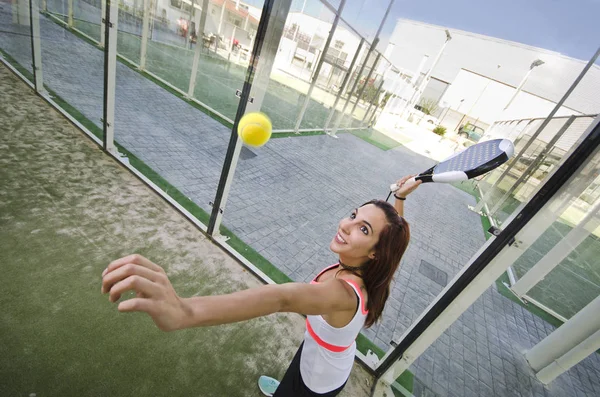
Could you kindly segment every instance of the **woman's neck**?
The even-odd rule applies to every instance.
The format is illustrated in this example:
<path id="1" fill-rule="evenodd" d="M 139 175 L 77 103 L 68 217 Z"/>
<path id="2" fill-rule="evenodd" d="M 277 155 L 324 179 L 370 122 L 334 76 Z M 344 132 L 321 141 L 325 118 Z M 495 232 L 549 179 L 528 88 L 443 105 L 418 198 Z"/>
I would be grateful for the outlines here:
<path id="1" fill-rule="evenodd" d="M 346 270 L 359 271 L 363 270 L 366 265 L 369 261 L 362 261 L 359 259 L 350 260 L 346 260 L 345 258 L 340 257 L 339 259 L 339 263 L 342 268 Z"/>

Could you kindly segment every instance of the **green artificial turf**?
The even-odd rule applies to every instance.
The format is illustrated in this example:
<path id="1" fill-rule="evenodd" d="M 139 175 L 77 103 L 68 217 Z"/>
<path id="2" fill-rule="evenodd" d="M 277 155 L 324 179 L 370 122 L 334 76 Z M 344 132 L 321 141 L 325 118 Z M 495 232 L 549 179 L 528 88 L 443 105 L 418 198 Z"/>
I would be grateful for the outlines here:
<path id="1" fill-rule="evenodd" d="M 7 133 L 0 137 L 0 177 L 3 187 L 0 191 L 0 266 L 4 281 L 0 296 L 3 309 L 0 315 L 0 395 L 96 396 L 101 395 L 130 396 L 144 395 L 179 396 L 244 396 L 257 392 L 256 380 L 262 372 L 281 377 L 299 337 L 291 334 L 299 326 L 286 317 L 256 319 L 244 323 L 166 333 L 157 329 L 147 315 L 135 314 L 123 315 L 100 292 L 101 272 L 111 260 L 132 252 L 143 254 L 165 267 L 173 285 L 181 296 L 214 295 L 244 288 L 244 284 L 231 278 L 223 269 L 224 255 L 203 238 L 197 230 L 167 209 L 165 205 L 113 161 L 100 154 L 98 147 L 83 139 L 55 112 L 2 68 L 0 82 L 0 118 Z M 286 346 L 286 357 L 275 356 Z"/>
<path id="2" fill-rule="evenodd" d="M 355 130 L 348 132 L 375 146 L 385 151 L 389 150 L 402 145 L 402 143 L 393 139 L 382 133 L 374 129 L 371 128 L 367 129 Z"/>

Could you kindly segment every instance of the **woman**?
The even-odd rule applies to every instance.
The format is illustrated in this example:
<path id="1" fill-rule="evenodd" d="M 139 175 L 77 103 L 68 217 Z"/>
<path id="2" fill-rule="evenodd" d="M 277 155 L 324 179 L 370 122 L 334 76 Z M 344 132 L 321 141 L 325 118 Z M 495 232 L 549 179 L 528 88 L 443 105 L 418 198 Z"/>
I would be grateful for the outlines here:
<path id="1" fill-rule="evenodd" d="M 408 224 L 402 219 L 405 197 L 417 188 L 420 182 L 406 182 L 413 176 L 407 176 L 397 182 L 400 188 L 394 195 L 396 199 L 394 206 L 384 201 L 373 200 L 352 211 L 348 217 L 340 221 L 338 231 L 331 242 L 330 249 L 339 255 L 339 263 L 324 269 L 310 284 L 292 283 L 264 286 L 219 296 L 179 298 L 162 268 L 139 255 L 125 257 L 111 263 L 103 273 L 102 292 L 109 293 L 110 302 L 116 302 L 122 294 L 130 290 L 137 291 L 137 297 L 119 303 L 118 310 L 122 312 L 147 312 L 162 331 L 170 331 L 193 327 L 217 325 L 242 321 L 279 312 L 293 312 L 307 315 L 307 329 L 304 340 L 280 383 L 270 378 L 260 377 L 259 386 L 265 395 L 282 396 L 335 396 L 343 389 L 349 377 L 354 360 L 356 347 L 355 340 L 362 328 L 371 326 L 380 318 L 389 293 L 390 284 L 408 244 L 410 235 Z"/>

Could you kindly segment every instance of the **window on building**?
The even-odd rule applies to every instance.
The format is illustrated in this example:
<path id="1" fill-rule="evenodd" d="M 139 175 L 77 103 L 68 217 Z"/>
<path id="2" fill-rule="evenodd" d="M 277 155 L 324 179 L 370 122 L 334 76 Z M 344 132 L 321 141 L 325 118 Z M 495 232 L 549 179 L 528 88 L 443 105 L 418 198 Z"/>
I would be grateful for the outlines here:
<path id="1" fill-rule="evenodd" d="M 334 48 L 339 49 L 337 50 L 341 50 L 343 48 L 344 44 L 344 42 L 340 40 L 336 40 L 334 43 Z"/>
<path id="2" fill-rule="evenodd" d="M 170 3 L 172 7 L 178 8 L 180 9 L 182 4 L 182 0 L 170 0 Z"/>

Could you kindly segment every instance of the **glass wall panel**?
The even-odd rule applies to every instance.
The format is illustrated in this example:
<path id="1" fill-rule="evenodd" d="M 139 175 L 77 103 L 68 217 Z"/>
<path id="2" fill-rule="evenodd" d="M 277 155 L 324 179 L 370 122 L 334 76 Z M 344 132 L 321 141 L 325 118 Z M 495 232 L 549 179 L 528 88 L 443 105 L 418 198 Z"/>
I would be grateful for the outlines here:
<path id="1" fill-rule="evenodd" d="M 208 215 L 211 211 L 232 130 L 231 125 L 198 103 L 184 99 L 169 87 L 136 70 L 120 64 L 117 70 L 115 139 L 128 153 L 131 163 L 165 191 L 185 206 L 193 203 L 202 209 L 203 213 L 193 212 L 204 224 L 208 225 Z M 194 90 L 194 98 L 233 120 L 240 102 L 234 91 L 243 88 L 253 37 L 249 38 L 247 32 L 256 30 L 262 10 L 262 3 L 251 6 L 241 3 L 237 9 L 235 2 L 195 1 L 193 17 L 184 3 L 160 2 L 156 5 L 159 14 L 151 19 L 146 58 L 146 69 L 188 94 L 194 57 L 198 62 Z M 135 34 L 119 30 L 119 36 L 141 42 Z M 224 6 L 221 38 L 216 41 L 219 19 Z M 233 37 L 240 40 L 233 48 L 223 43 Z M 159 18 L 164 8 L 168 18 Z M 241 28 L 237 28 L 236 22 L 241 22 Z M 208 13 L 201 9 L 207 5 Z M 123 48 L 119 39 L 119 52 Z"/>
<path id="2" fill-rule="evenodd" d="M 73 27 L 85 34 L 97 42 L 101 42 L 101 21 L 104 16 L 102 14 L 102 0 L 73 0 Z M 119 22 L 124 24 L 126 15 L 123 11 L 119 16 Z"/>
<path id="3" fill-rule="evenodd" d="M 57 103 L 98 137 L 102 137 L 102 124 L 104 100 L 104 51 L 74 30 L 68 29 L 68 19 L 62 19 L 63 15 L 68 15 L 68 1 L 51 0 L 47 2 L 49 13 L 40 15 L 43 78 L 44 86 Z M 80 4 L 75 0 L 74 9 L 86 10 L 89 4 L 85 3 Z"/>
<path id="4" fill-rule="evenodd" d="M 11 3 L 7 2 L 0 4 L 0 38 L 0 52 L 5 59 L 31 81 L 33 81 L 32 56 L 31 45 L 31 32 L 28 0 L 22 0 Z"/>
<path id="5" fill-rule="evenodd" d="M 318 0 L 307 0 L 304 8 L 305 12 L 292 10 L 289 14 L 285 24 L 283 35 L 279 45 L 279 49 L 271 75 L 271 82 L 265 97 L 263 107 L 268 109 L 273 125 L 274 130 L 293 130 L 296 124 L 309 89 L 311 80 L 319 60 L 323 55 L 324 46 L 333 23 L 334 14 Z M 322 101 L 326 101 L 332 96 L 318 86 L 314 91 L 306 112 L 301 128 L 323 128 L 326 110 Z"/>

